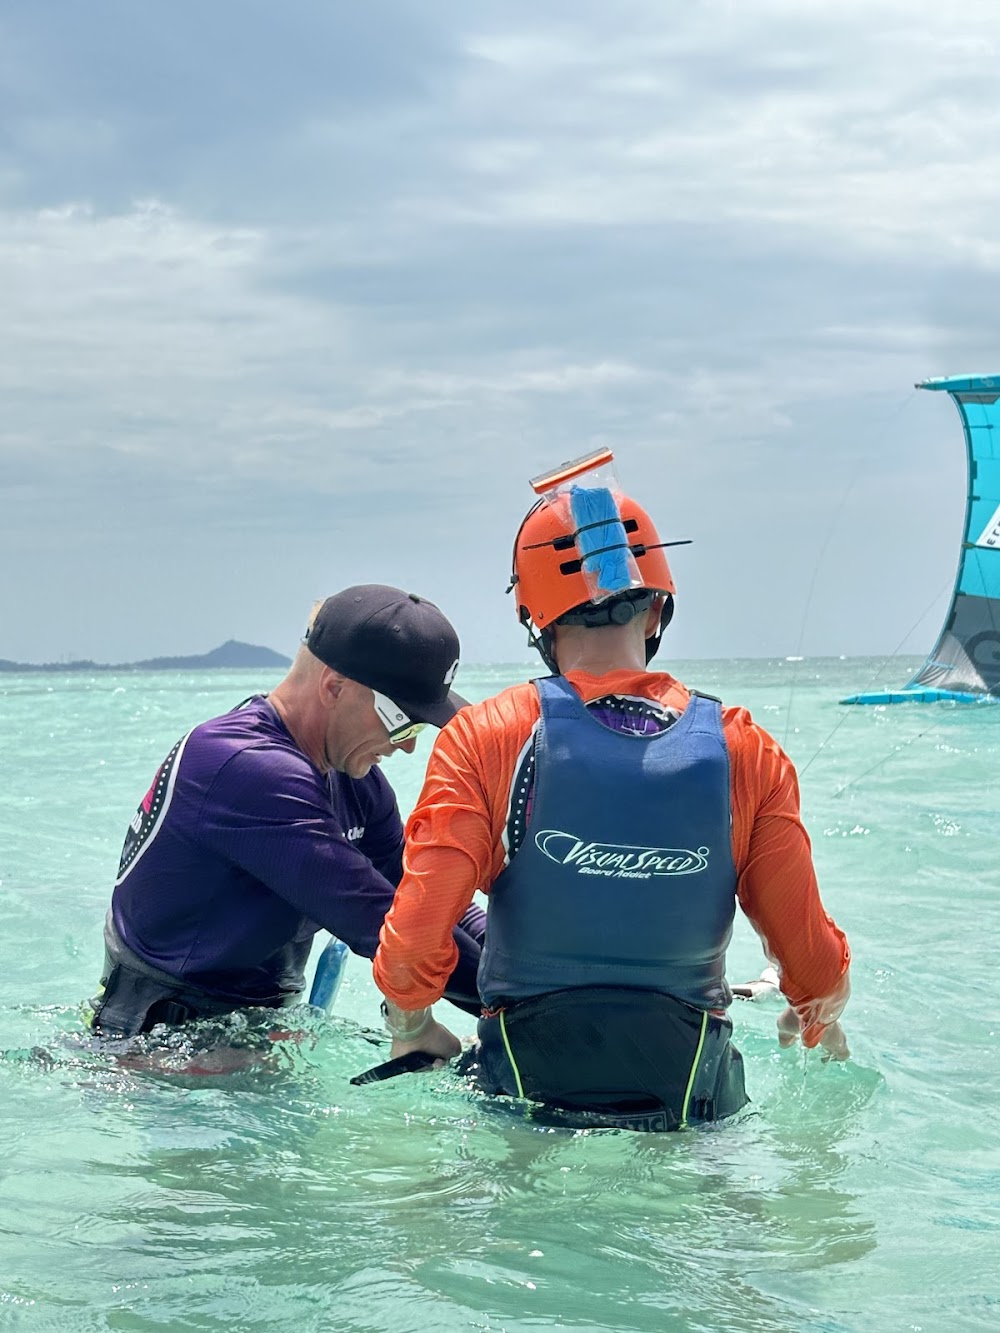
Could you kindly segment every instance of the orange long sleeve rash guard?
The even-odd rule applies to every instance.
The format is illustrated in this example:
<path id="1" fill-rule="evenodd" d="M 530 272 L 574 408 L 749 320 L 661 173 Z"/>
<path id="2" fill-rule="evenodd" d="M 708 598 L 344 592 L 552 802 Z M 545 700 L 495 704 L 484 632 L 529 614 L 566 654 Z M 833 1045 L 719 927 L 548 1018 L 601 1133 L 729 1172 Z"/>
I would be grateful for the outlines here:
<path id="1" fill-rule="evenodd" d="M 505 832 L 514 775 L 540 717 L 539 697 L 530 681 L 463 710 L 439 733 L 429 762 L 422 791 L 406 827 L 403 876 L 381 931 L 374 967 L 375 982 L 386 997 L 405 1011 L 422 1008 L 440 999 L 458 954 L 451 933 L 480 887 L 486 894 L 507 863 Z M 723 707 L 723 727 L 730 759 L 733 860 L 737 870 L 737 899 L 779 971 L 782 990 L 800 1018 L 804 1045 L 815 1046 L 825 1025 L 839 1017 L 849 995 L 849 947 L 845 936 L 825 911 L 819 894 L 809 840 L 800 818 L 798 785 L 794 766 L 777 742 L 740 707 Z M 610 695 L 645 697 L 682 713 L 690 697 L 688 689 L 669 674 L 623 670 L 598 676 L 572 671 L 566 677 L 586 703 Z"/>

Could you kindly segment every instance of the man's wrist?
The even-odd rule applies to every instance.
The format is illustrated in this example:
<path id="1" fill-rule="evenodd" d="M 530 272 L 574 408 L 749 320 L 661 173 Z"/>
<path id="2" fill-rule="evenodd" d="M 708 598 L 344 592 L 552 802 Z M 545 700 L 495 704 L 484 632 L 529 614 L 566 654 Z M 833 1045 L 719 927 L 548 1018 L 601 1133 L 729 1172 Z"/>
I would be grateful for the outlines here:
<path id="1" fill-rule="evenodd" d="M 380 1007 L 386 1030 L 394 1041 L 408 1042 L 416 1039 L 425 1032 L 433 1020 L 432 1007 L 427 1007 L 417 1010 L 404 1010 L 384 999 Z"/>

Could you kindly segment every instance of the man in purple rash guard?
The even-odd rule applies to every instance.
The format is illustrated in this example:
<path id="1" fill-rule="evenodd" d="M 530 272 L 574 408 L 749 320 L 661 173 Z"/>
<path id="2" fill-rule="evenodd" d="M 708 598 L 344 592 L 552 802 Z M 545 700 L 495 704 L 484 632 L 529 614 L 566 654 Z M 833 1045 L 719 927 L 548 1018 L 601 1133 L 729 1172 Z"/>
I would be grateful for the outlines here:
<path id="1" fill-rule="evenodd" d="M 106 959 L 91 1025 L 102 1038 L 120 1040 L 148 1031 L 159 1022 L 174 1025 L 254 1006 L 277 1008 L 300 1000 L 304 986 L 303 970 L 317 929 L 326 928 L 364 958 L 374 957 L 381 925 L 402 872 L 403 831 L 395 797 L 377 765 L 396 750 L 413 753 L 416 732 L 428 723 L 441 728 L 466 701 L 449 689 L 459 663 L 459 640 L 447 618 L 431 602 L 384 585 L 359 585 L 330 597 L 320 607 L 284 680 L 269 695 L 254 696 L 223 716 L 201 723 L 176 743 L 158 770 L 127 831 L 105 930 Z M 475 907 L 454 931 L 460 954 L 446 996 L 470 1012 L 479 1012 L 476 976 L 485 918 Z"/>

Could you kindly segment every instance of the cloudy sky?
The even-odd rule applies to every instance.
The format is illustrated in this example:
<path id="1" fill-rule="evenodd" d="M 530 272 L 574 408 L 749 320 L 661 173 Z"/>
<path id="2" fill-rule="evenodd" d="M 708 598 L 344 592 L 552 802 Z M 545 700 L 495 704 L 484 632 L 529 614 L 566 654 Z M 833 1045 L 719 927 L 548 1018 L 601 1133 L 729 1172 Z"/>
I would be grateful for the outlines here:
<path id="1" fill-rule="evenodd" d="M 531 497 L 527 477 L 603 443 L 614 447 L 621 483 L 646 503 L 666 537 L 694 539 L 671 557 L 680 594 L 669 649 L 677 657 L 886 652 L 906 636 L 910 653 L 931 647 L 946 606 L 963 518 L 965 460 L 959 418 L 946 396 L 913 391 L 923 377 L 1000 370 L 1000 13 L 995 0 L 968 0 L 958 9 L 925 0 L 479 0 L 369 0 L 363 5 L 286 1 L 6 0 L 0 17 L 0 657 L 34 662 L 87 655 L 106 662 L 209 649 L 230 636 L 292 652 L 312 600 L 355 581 L 389 581 L 434 597 L 458 625 L 469 661 L 525 659 L 506 586 L 512 534 Z"/>

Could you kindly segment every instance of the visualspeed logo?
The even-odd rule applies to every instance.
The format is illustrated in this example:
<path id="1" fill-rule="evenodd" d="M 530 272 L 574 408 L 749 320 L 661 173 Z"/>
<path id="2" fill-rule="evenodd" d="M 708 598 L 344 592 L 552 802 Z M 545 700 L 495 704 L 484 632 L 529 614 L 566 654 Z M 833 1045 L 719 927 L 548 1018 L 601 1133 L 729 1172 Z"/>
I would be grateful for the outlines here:
<path id="1" fill-rule="evenodd" d="M 707 869 L 710 848 L 700 846 L 697 850 L 599 843 L 580 839 L 573 834 L 557 830 L 543 830 L 535 835 L 536 846 L 548 858 L 560 865 L 572 868 L 578 873 L 618 878 L 643 878 L 695 874 Z"/>

